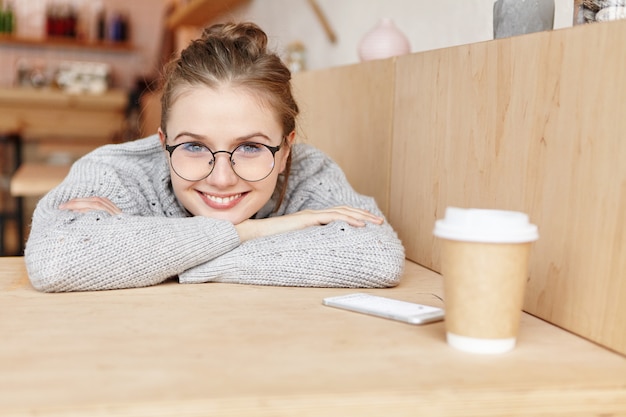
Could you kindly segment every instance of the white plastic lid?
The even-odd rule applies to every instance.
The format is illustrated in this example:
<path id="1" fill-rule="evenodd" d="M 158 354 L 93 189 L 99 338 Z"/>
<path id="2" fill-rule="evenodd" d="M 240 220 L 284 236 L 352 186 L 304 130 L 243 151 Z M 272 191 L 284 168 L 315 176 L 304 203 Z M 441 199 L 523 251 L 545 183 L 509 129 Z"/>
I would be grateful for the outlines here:
<path id="1" fill-rule="evenodd" d="M 452 240 L 488 243 L 520 243 L 538 240 L 538 231 L 537 226 L 529 223 L 529 218 L 525 213 L 513 211 L 470 208 L 466 209 L 454 207 L 447 207 L 444 218 L 435 222 L 434 235 L 441 238 Z"/>

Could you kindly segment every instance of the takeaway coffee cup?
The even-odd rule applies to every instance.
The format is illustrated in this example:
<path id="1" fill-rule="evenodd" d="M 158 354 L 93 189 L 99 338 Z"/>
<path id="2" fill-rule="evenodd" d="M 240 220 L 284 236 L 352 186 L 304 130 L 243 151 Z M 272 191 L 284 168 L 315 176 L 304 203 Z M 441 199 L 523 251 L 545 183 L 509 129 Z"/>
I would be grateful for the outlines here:
<path id="1" fill-rule="evenodd" d="M 442 239 L 441 270 L 444 279 L 445 317 L 447 341 L 450 346 L 467 352 L 491 354 L 507 352 L 515 347 L 528 271 L 528 261 L 532 242 L 538 239 L 537 227 L 529 223 L 529 217 L 524 213 L 512 211 L 448 207 L 444 218 L 435 222 L 434 235 Z"/>

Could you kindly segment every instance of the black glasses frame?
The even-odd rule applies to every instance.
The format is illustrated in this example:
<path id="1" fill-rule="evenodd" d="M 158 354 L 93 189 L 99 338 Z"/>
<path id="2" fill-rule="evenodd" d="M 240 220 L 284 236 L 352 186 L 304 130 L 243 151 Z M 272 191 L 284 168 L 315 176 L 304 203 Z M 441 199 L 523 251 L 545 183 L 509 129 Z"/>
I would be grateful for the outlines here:
<path id="1" fill-rule="evenodd" d="M 237 176 L 245 181 L 252 182 L 258 182 L 268 177 L 273 172 L 275 165 L 275 154 L 281 149 L 282 145 L 272 146 L 257 142 L 247 142 L 239 145 L 232 151 L 221 150 L 217 151 L 213 151 L 204 145 L 199 144 L 206 147 L 212 155 L 213 161 L 216 162 L 216 155 L 220 153 L 224 153 L 228 154 L 231 168 Z M 249 180 L 240 176 L 234 168 L 234 162 L 232 159 L 233 153 L 240 147 L 252 143 L 259 145 L 266 147 L 271 152 L 274 159 L 274 163 L 271 170 L 269 171 L 267 175 L 262 178 L 255 180 Z M 215 162 L 211 167 L 210 171 L 204 177 L 194 180 L 185 178 L 178 173 L 172 163 L 172 154 L 178 147 L 183 145 L 196 143 L 198 142 L 184 142 L 176 145 L 165 145 L 165 148 L 168 152 L 170 156 L 170 164 L 175 173 L 181 178 L 187 181 L 200 181 L 211 175 L 215 167 Z"/>

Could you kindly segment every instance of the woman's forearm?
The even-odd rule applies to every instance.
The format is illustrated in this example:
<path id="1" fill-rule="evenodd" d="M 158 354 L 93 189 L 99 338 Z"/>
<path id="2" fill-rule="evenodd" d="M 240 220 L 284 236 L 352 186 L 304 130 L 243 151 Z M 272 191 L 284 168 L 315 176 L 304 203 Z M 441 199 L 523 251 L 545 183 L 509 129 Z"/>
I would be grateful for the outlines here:
<path id="1" fill-rule="evenodd" d="M 221 256 L 184 272 L 179 275 L 180 283 L 222 282 L 263 285 L 326 287 L 349 287 L 358 288 L 390 287 L 398 284 L 404 267 L 404 248 L 394 232 L 388 224 L 380 225 L 369 224 L 364 227 L 353 227 L 344 222 L 334 222 L 325 226 L 314 226 L 298 231 L 266 237 L 249 241 Z"/>
<path id="2" fill-rule="evenodd" d="M 114 289 L 147 286 L 157 284 L 185 270 L 228 252 L 240 244 L 237 234 L 231 223 L 203 218 L 174 218 L 121 215 L 114 216 L 101 212 L 81 214 L 59 211 L 53 216 L 37 217 L 24 254 L 30 279 L 34 287 L 41 291 L 52 292 Z"/>

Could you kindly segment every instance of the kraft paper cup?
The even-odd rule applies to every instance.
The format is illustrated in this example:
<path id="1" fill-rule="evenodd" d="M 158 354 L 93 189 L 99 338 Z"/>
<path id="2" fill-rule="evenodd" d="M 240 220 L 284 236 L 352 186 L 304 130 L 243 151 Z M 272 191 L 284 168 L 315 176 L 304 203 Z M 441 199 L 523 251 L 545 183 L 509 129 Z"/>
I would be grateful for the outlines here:
<path id="1" fill-rule="evenodd" d="M 529 223 L 529 217 L 524 213 L 512 211 L 448 207 L 444 218 L 435 222 L 434 235 L 442 239 L 441 266 L 444 284 L 447 341 L 450 346 L 467 352 L 491 354 L 507 352 L 515 348 L 528 270 L 528 262 L 532 242 L 538 239 L 537 227 Z"/>

